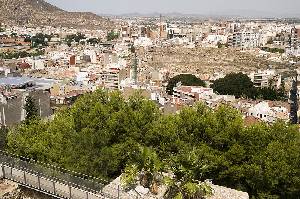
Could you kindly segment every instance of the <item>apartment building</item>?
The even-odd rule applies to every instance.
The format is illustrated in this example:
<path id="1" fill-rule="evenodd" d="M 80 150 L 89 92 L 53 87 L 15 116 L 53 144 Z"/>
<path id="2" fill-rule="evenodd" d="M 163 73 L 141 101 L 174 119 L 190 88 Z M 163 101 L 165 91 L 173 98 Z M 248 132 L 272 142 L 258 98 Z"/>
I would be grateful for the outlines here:
<path id="1" fill-rule="evenodd" d="M 287 53 L 289 54 L 296 55 L 300 55 L 300 25 L 298 25 L 293 28 L 292 27 L 291 34 L 290 43 L 287 49 Z"/>
<path id="2" fill-rule="evenodd" d="M 246 49 L 249 49 L 258 47 L 262 44 L 261 43 L 262 34 L 258 32 L 254 31 L 242 31 L 240 32 L 234 32 L 228 39 L 228 45 L 231 47 Z"/>
<path id="3" fill-rule="evenodd" d="M 275 70 L 265 70 L 263 71 L 259 70 L 258 72 L 252 73 L 250 74 L 250 78 L 253 83 L 255 87 L 261 87 L 259 88 L 269 87 L 271 79 L 276 76 Z"/>

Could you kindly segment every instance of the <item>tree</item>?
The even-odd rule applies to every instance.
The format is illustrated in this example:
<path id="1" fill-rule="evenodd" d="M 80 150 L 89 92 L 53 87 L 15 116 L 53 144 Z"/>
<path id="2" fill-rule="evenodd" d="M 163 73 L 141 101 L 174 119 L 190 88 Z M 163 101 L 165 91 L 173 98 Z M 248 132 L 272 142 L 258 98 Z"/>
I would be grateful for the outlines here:
<path id="1" fill-rule="evenodd" d="M 76 33 L 76 34 L 67 35 L 67 37 L 65 39 L 66 44 L 69 46 L 71 46 L 72 41 L 73 42 L 80 43 L 80 41 L 86 39 L 86 36 L 84 34 L 80 33 Z"/>
<path id="2" fill-rule="evenodd" d="M 88 43 L 92 45 L 99 44 L 100 43 L 100 39 L 98 38 L 91 38 L 87 40 L 87 44 Z"/>
<path id="3" fill-rule="evenodd" d="M 285 93 L 281 90 L 275 90 L 272 86 L 265 88 L 256 88 L 253 84 L 253 83 L 247 75 L 242 73 L 232 73 L 227 75 L 223 78 L 221 78 L 213 82 L 211 86 L 217 93 L 225 95 L 233 95 L 239 98 L 244 97 L 250 98 L 253 99 L 258 99 L 260 98 L 266 100 L 284 100 L 285 98 Z"/>
<path id="4" fill-rule="evenodd" d="M 249 77 L 245 74 L 241 73 L 232 73 L 227 75 L 223 78 L 221 78 L 215 81 L 214 82 L 211 87 L 217 92 L 220 94 L 229 95 L 234 95 L 238 97 L 240 97 L 244 94 L 248 97 L 254 97 L 255 94 L 253 92 L 254 87 L 252 82 Z"/>
<path id="5" fill-rule="evenodd" d="M 5 126 L 2 126 L 0 129 L 0 150 L 3 150 L 6 146 L 8 130 Z"/>
<path id="6" fill-rule="evenodd" d="M 191 74 L 181 74 L 171 78 L 168 82 L 167 89 L 167 93 L 170 95 L 174 94 L 173 93 L 173 89 L 176 85 L 177 83 L 181 82 L 182 85 L 187 86 L 205 86 L 205 82 L 195 76 Z"/>
<path id="7" fill-rule="evenodd" d="M 107 41 L 111 41 L 116 39 L 120 36 L 119 35 L 117 32 L 116 34 L 113 30 L 107 33 Z"/>
<path id="8" fill-rule="evenodd" d="M 125 171 L 123 175 L 122 173 L 121 180 L 123 183 L 123 185 L 132 187 L 133 186 L 137 186 L 137 180 L 143 186 L 150 189 L 152 193 L 157 194 L 158 192 L 158 185 L 163 182 L 162 181 L 162 173 L 163 165 L 159 158 L 157 154 L 153 149 L 146 147 L 140 147 L 140 152 L 134 164 L 129 164 L 125 169 Z"/>
<path id="9" fill-rule="evenodd" d="M 51 39 L 53 35 L 50 35 L 39 33 L 37 34 L 36 35 L 31 37 L 32 47 L 36 48 L 37 47 L 41 45 L 42 46 L 48 46 L 48 43 Z"/>
<path id="10" fill-rule="evenodd" d="M 36 105 L 35 101 L 32 96 L 27 96 L 25 101 L 25 105 L 24 109 L 26 113 L 25 121 L 26 119 L 26 121 L 34 119 L 38 117 L 39 116 L 38 111 L 38 109 Z"/>
<path id="11" fill-rule="evenodd" d="M 211 179 L 215 184 L 248 192 L 251 198 L 297 198 L 300 193 L 300 135 L 298 126 L 280 122 L 273 124 L 267 124 L 261 123 L 247 127 L 244 126 L 242 115 L 235 109 L 224 105 L 212 110 L 203 104 L 198 104 L 193 107 L 186 107 L 175 115 L 162 115 L 155 104 L 151 101 L 142 97 L 137 93 L 125 101 L 120 92 L 97 91 L 81 96 L 72 107 L 60 110 L 51 121 L 32 119 L 9 130 L 7 138 L 7 150 L 16 154 L 59 166 L 74 171 L 109 180 L 118 177 L 123 173 L 125 183 L 135 186 L 138 180 L 155 192 L 156 183 L 161 183 L 160 172 L 168 172 L 173 174 L 170 178 L 163 181 L 171 187 L 166 197 L 187 199 L 194 198 L 200 198 L 211 192 L 208 185 L 204 183 L 206 179 Z"/>

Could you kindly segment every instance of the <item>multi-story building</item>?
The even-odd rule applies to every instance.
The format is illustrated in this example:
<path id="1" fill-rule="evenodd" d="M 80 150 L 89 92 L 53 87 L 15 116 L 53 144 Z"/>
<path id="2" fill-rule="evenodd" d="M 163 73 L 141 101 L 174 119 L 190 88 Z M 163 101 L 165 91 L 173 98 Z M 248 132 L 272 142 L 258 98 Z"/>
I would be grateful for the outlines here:
<path id="1" fill-rule="evenodd" d="M 41 84 L 37 85 L 33 80 L 29 80 L 25 78 L 18 78 L 11 77 L 9 78 L 4 78 L 0 79 L 0 85 L 1 83 L 0 92 L 0 125 L 8 126 L 12 126 L 19 123 L 24 120 L 26 116 L 26 112 L 24 108 L 26 103 L 26 97 L 31 96 L 34 101 L 35 105 L 38 110 L 38 115 L 42 118 L 48 117 L 52 114 L 52 110 L 50 106 L 50 93 L 46 85 L 45 88 L 39 87 Z M 44 84 L 48 84 L 45 81 Z"/>
<path id="2" fill-rule="evenodd" d="M 263 71 L 259 70 L 258 72 L 250 74 L 250 77 L 255 87 L 259 87 L 261 88 L 268 87 L 270 84 L 270 79 L 271 79 L 276 75 L 274 70 L 267 70 Z"/>
<path id="3" fill-rule="evenodd" d="M 299 25 L 292 28 L 291 33 L 290 44 L 287 49 L 287 53 L 289 54 L 296 55 L 300 55 L 300 25 Z"/>
<path id="4" fill-rule="evenodd" d="M 253 31 L 242 31 L 240 32 L 234 32 L 228 39 L 228 45 L 231 47 L 246 49 L 249 49 L 259 47 L 261 42 L 260 41 L 262 36 L 261 33 Z"/>
<path id="5" fill-rule="evenodd" d="M 108 68 L 103 70 L 101 76 L 102 85 L 106 88 L 110 90 L 114 90 L 119 89 L 119 84 L 120 82 L 119 77 L 120 69 L 118 68 Z"/>

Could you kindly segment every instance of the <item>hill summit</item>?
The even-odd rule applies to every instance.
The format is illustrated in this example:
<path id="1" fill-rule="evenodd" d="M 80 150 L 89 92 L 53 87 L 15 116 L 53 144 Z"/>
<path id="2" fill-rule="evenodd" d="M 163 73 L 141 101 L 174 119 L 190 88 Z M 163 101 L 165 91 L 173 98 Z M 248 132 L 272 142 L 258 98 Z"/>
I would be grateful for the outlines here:
<path id="1" fill-rule="evenodd" d="M 15 25 L 38 26 L 45 26 L 49 25 L 59 27 L 66 27 L 83 28 L 96 29 L 110 28 L 114 25 L 110 20 L 89 12 L 68 12 L 50 4 L 43 0 L 0 0 L 0 22 L 9 25 Z"/>

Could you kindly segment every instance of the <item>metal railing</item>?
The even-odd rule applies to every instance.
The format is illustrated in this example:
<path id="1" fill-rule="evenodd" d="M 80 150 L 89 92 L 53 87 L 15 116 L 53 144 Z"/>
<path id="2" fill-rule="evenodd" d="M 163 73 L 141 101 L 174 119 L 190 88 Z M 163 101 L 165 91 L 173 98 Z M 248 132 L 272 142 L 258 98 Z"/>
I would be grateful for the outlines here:
<path id="1" fill-rule="evenodd" d="M 52 196 L 57 198 L 78 199 L 139 199 L 144 198 L 136 192 L 127 192 L 121 189 L 120 185 L 109 184 L 104 180 L 75 172 L 66 170 L 62 168 L 28 159 L 26 158 L 17 156 L 0 150 L 0 179 L 3 178 L 19 183 L 21 185 Z M 154 197 L 146 197 L 150 199 Z"/>
<path id="2" fill-rule="evenodd" d="M 103 198 L 101 191 L 105 184 L 92 180 L 83 178 L 70 173 L 63 172 L 56 168 L 51 168 L 44 165 L 40 165 L 33 161 L 25 161 L 24 158 L 17 158 L 12 156 L 6 152 L 0 151 L 0 178 L 3 178 L 14 181 L 18 183 L 27 187 L 32 188 L 45 193 L 51 195 L 55 196 L 59 198 L 90 199 L 98 199 Z"/>

